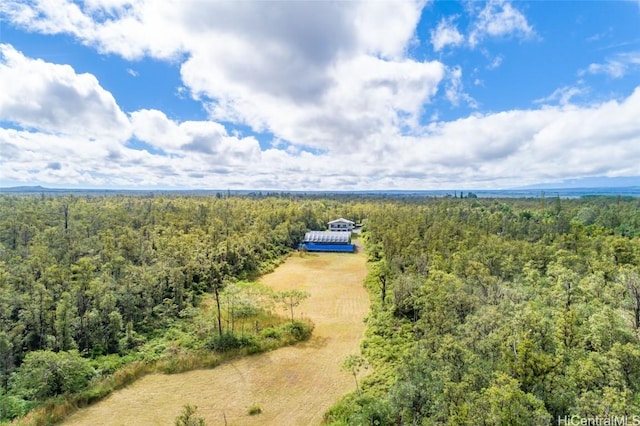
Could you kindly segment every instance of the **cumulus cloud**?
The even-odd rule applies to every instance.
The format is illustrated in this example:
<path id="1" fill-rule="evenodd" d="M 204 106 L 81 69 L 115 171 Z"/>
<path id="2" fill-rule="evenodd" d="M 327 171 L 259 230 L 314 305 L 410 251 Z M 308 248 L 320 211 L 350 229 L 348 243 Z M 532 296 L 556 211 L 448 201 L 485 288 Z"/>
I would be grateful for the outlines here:
<path id="1" fill-rule="evenodd" d="M 114 53 L 130 59 L 148 56 L 181 62 L 181 75 L 185 86 L 193 96 L 205 104 L 212 120 L 246 124 L 256 131 L 267 131 L 291 144 L 326 149 L 348 142 L 354 150 L 366 143 L 366 135 L 379 132 L 402 121 L 416 123 L 424 104 L 430 101 L 444 75 L 444 66 L 438 61 L 417 61 L 406 58 L 407 47 L 413 42 L 416 26 L 424 6 L 424 1 L 372 2 L 180 2 L 93 0 L 80 5 L 66 0 L 53 2 L 37 1 L 29 3 L 8 0 L 2 7 L 13 23 L 33 31 L 70 34 L 102 52 Z"/>
<path id="2" fill-rule="evenodd" d="M 224 126 L 216 122 L 210 121 L 187 121 L 179 123 L 170 120 L 163 112 L 156 110 L 141 110 L 130 114 L 135 137 L 169 154 L 180 155 L 186 155 L 190 153 L 212 155 L 218 163 L 228 165 L 234 164 L 238 165 L 247 164 L 256 159 L 260 156 L 260 147 L 258 142 L 254 137 L 240 138 L 228 135 Z"/>
<path id="3" fill-rule="evenodd" d="M 465 181 L 480 182 L 490 178 L 494 185 L 500 182 L 506 186 L 540 181 L 552 177 L 565 177 L 611 173 L 638 175 L 640 171 L 640 154 L 636 148 L 640 142 L 640 122 L 632 118 L 640 106 L 640 86 L 626 99 L 620 102 L 612 101 L 589 107 L 549 107 L 537 110 L 518 110 L 486 115 L 478 115 L 450 122 L 431 124 L 422 138 L 421 151 L 413 150 L 411 158 L 406 159 L 407 163 L 418 162 L 418 158 L 428 159 L 436 170 L 456 171 Z M 602 146 L 607 146 L 607 154 L 603 155 Z"/>
<path id="4" fill-rule="evenodd" d="M 13 25 L 20 26 L 28 30 L 45 34 L 70 34 L 86 45 L 94 47 L 100 52 L 118 54 L 127 59 L 137 59 L 147 55 L 164 59 L 174 58 L 183 51 L 184 33 L 175 20 L 167 19 L 167 14 L 177 13 L 174 2 L 159 2 L 148 0 L 117 1 L 101 0 L 91 0 L 80 4 L 67 0 L 35 0 L 29 3 L 17 0 L 7 0 L 0 3 L 0 11 L 6 15 Z"/>
<path id="5" fill-rule="evenodd" d="M 87 45 L 128 59 L 150 57 L 173 62 L 180 70 L 185 93 L 198 99 L 210 113 L 207 121 L 178 121 L 155 109 L 122 112 L 111 94 L 90 74 L 77 74 L 72 68 L 26 57 L 4 44 L 0 72 L 0 119 L 17 124 L 16 128 L 0 128 L 0 164 L 4 181 L 96 186 L 139 187 L 315 189 L 413 188 L 509 186 L 580 175 L 608 174 L 639 175 L 640 121 L 640 87 L 623 100 L 582 107 L 569 104 L 578 93 L 568 88 L 556 92 L 542 103 L 557 101 L 560 105 L 472 116 L 453 121 L 422 124 L 431 101 L 439 95 L 453 103 L 473 105 L 462 84 L 463 69 L 430 59 L 420 60 L 407 56 L 424 3 L 418 2 L 161 2 L 146 0 L 88 0 L 78 5 L 64 0 L 27 2 L 4 0 L 0 9 L 14 24 L 35 32 L 70 34 Z M 522 13 L 506 2 L 491 2 L 482 7 L 468 42 L 473 45 L 492 37 L 531 37 L 536 34 Z M 227 130 L 225 122 L 249 125 L 253 130 L 273 135 L 273 144 Z M 458 41 L 436 42 L 437 27 L 431 42 L 443 48 Z M 73 98 L 73 106 L 62 101 Z"/>
<path id="6" fill-rule="evenodd" d="M 90 74 L 77 74 L 69 65 L 58 65 L 26 57 L 8 44 L 0 44 L 0 120 L 11 122 L 26 128 L 36 128 L 42 131 L 57 133 L 81 133 L 88 137 L 114 137 L 118 139 L 127 139 L 129 132 L 128 121 L 125 114 L 120 109 L 111 93 L 103 89 L 96 78 Z"/>
<path id="7" fill-rule="evenodd" d="M 435 30 L 431 30 L 431 43 L 436 52 L 441 50 L 447 46 L 458 46 L 464 43 L 464 37 L 458 30 L 456 26 L 453 22 L 453 18 L 446 19 L 442 19 L 439 23 Z"/>
<path id="8" fill-rule="evenodd" d="M 490 37 L 498 37 L 513 36 L 527 39 L 535 36 L 535 32 L 532 26 L 528 22 L 523 13 L 518 10 L 509 2 L 502 0 L 491 0 L 485 4 L 484 8 L 480 12 L 471 32 L 468 39 L 471 46 L 475 46 L 483 40 Z"/>
<path id="9" fill-rule="evenodd" d="M 640 175 L 640 122 L 636 119 L 640 104 L 640 86 L 626 99 L 584 107 L 569 105 L 475 115 L 454 121 L 430 123 L 415 135 L 404 135 L 391 127 L 383 134 L 370 135 L 367 149 L 316 153 L 302 151 L 292 153 L 280 148 L 261 149 L 253 138 L 240 139 L 227 134 L 219 124 L 208 122 L 174 122 L 158 111 L 146 110 L 133 113 L 131 119 L 138 138 L 167 151 L 164 155 L 126 147 L 111 148 L 81 139 L 9 129 L 0 129 L 0 151 L 3 163 L 3 178 L 28 182 L 59 183 L 77 182 L 86 185 L 121 186 L 226 188 L 331 189 L 397 188 L 504 187 L 585 175 Z M 117 157 L 117 162 L 104 162 L 110 156 Z"/>

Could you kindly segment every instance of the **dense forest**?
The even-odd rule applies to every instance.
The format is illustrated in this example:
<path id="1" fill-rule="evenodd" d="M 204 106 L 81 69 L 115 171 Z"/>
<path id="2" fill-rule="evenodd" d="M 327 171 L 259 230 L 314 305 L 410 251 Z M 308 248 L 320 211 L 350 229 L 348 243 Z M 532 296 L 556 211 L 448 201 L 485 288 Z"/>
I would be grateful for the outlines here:
<path id="1" fill-rule="evenodd" d="M 360 391 L 345 398 L 326 415 L 327 423 L 349 425 L 432 425 L 529 425 L 568 424 L 566 419 L 640 422 L 640 199 L 598 198 L 571 200 L 542 198 L 537 200 L 496 200 L 455 199 L 410 203 L 381 203 L 367 218 L 365 227 L 371 271 L 367 283 L 372 295 L 372 311 L 367 320 L 367 334 L 362 346 L 363 353 L 374 372 L 365 378 Z"/>
<path id="2" fill-rule="evenodd" d="M 55 395 L 73 393 L 135 360 L 153 361 L 180 346 L 217 348 L 237 342 L 225 332 L 240 328 L 241 317 L 260 295 L 252 292 L 248 281 L 273 268 L 299 243 L 308 229 L 324 229 L 326 221 L 342 215 L 357 218 L 361 215 L 353 204 L 347 212 L 340 202 L 328 200 L 293 200 L 283 197 L 248 198 L 220 196 L 214 197 L 150 196 L 0 196 L 0 421 L 20 415 Z M 208 318 L 198 317 L 201 300 L 213 293 L 219 310 Z M 280 333 L 273 329 L 268 337 Z M 210 340 L 217 336 L 221 341 Z"/>
<path id="3" fill-rule="evenodd" d="M 185 347 L 215 351 L 244 337 L 232 332 L 252 325 L 243 316 L 260 296 L 251 280 L 274 267 L 298 245 L 307 229 L 325 229 L 326 221 L 344 216 L 362 224 L 370 271 L 366 284 L 373 300 L 361 351 L 365 361 L 353 356 L 351 369 L 361 386 L 326 413 L 326 423 L 340 425 L 371 425 L 466 424 L 503 425 L 554 424 L 566 416 L 596 417 L 640 415 L 640 200 L 636 198 L 524 199 L 337 197 L 316 198 L 297 196 L 187 196 L 150 194 L 146 196 L 0 196 L 0 421 L 21 415 L 53 397 L 75 393 L 137 361 L 151 362 Z M 279 335 L 279 330 L 265 329 L 262 336 Z M 371 365 L 368 376 L 358 369 L 366 364 Z"/>

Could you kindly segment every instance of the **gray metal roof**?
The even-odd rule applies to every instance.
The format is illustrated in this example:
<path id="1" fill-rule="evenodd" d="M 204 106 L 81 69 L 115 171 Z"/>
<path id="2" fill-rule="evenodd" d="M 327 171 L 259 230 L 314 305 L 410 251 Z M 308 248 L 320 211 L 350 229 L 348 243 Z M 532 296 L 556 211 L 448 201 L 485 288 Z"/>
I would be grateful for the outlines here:
<path id="1" fill-rule="evenodd" d="M 352 221 L 344 218 L 341 218 L 333 220 L 327 223 L 330 223 L 328 224 L 339 223 L 345 223 L 356 224 Z"/>
<path id="2" fill-rule="evenodd" d="M 310 231 L 305 234 L 304 242 L 313 243 L 336 244 L 350 244 L 351 232 L 343 232 L 321 231 Z"/>

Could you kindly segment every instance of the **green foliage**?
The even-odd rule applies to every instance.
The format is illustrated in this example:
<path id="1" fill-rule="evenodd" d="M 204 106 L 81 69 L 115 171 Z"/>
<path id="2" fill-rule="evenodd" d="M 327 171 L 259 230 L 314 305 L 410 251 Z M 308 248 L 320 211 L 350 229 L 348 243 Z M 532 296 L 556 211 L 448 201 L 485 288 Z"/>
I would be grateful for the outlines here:
<path id="1" fill-rule="evenodd" d="M 87 378 L 43 386 L 29 372 L 29 354 L 43 352 L 46 359 L 69 353 L 95 367 L 97 385 L 67 398 L 68 410 L 94 400 L 152 370 L 179 371 L 220 362 L 220 355 L 206 348 L 231 346 L 224 356 L 263 350 L 309 337 L 312 325 L 295 321 L 294 308 L 305 298 L 299 295 L 278 299 L 292 321 L 254 324 L 254 318 L 271 309 L 267 297 L 247 280 L 276 267 L 309 229 L 322 229 L 327 220 L 345 215 L 365 224 L 362 237 L 372 266 L 367 282 L 373 301 L 362 351 L 374 372 L 361 380 L 361 395 L 348 397 L 330 417 L 335 424 L 378 424 L 426 423 L 473 424 L 473 416 L 484 417 L 486 425 L 521 421 L 524 410 L 535 414 L 532 421 L 574 414 L 639 413 L 640 257 L 640 204 L 633 198 L 494 200 L 469 197 L 458 199 L 327 199 L 316 199 L 281 195 L 257 198 L 152 196 L 146 197 L 42 197 L 0 196 L 0 387 L 5 404 L 13 413 L 30 408 L 45 395 L 81 389 Z M 59 419 L 66 408 L 41 418 Z"/>
<path id="2" fill-rule="evenodd" d="M 637 199 L 539 200 L 460 199 L 383 202 L 369 211 L 364 232 L 371 272 L 366 282 L 373 302 L 361 351 L 373 367 L 373 373 L 362 380 L 360 393 L 346 397 L 326 414 L 327 424 L 372 424 L 372 417 L 363 416 L 372 404 L 386 415 L 380 424 L 518 425 L 547 424 L 565 416 L 620 416 L 640 413 L 638 364 L 640 360 L 640 254 L 640 205 Z"/>
<path id="3" fill-rule="evenodd" d="M 281 332 L 273 327 L 269 327 L 261 331 L 261 336 L 265 339 L 279 339 L 281 336 Z"/>
<path id="4" fill-rule="evenodd" d="M 77 392 L 85 388 L 95 373 L 88 360 L 81 358 L 77 351 L 64 352 L 34 351 L 28 354 L 12 380 L 12 389 L 14 393 L 30 400 L 42 400 L 56 395 Z"/>
<path id="5" fill-rule="evenodd" d="M 239 335 L 229 332 L 225 332 L 220 336 L 215 334 L 207 345 L 208 348 L 214 350 L 224 352 L 233 349 L 256 347 L 257 343 L 256 339 L 251 335 Z"/>
<path id="6" fill-rule="evenodd" d="M 498 374 L 494 381 L 484 390 L 471 410 L 470 418 L 483 419 L 483 424 L 494 426 L 510 425 L 517 426 L 537 425 L 542 426 L 550 424 L 551 417 L 546 410 L 543 402 L 531 394 L 525 393 L 520 389 L 518 381 L 504 374 Z"/>
<path id="7" fill-rule="evenodd" d="M 279 292 L 275 296 L 275 300 L 283 305 L 284 310 L 289 310 L 290 314 L 291 322 L 294 323 L 294 312 L 293 308 L 299 306 L 303 301 L 307 299 L 310 295 L 309 293 L 301 290 L 293 289 Z"/>
<path id="8" fill-rule="evenodd" d="M 176 418 L 175 422 L 175 426 L 203 426 L 206 424 L 204 418 L 196 416 L 197 406 L 188 405 L 188 404 L 183 406 L 183 410 L 181 414 Z"/>
<path id="9" fill-rule="evenodd" d="M 367 395 L 360 395 L 350 394 L 326 412 L 324 416 L 325 423 L 337 426 L 382 426 L 394 424 L 394 418 L 393 411 L 387 400 Z"/>
<path id="10" fill-rule="evenodd" d="M 351 354 L 346 357 L 341 366 L 342 370 L 349 372 L 354 378 L 355 383 L 357 392 L 360 393 L 360 390 L 358 382 L 357 377 L 359 373 L 362 369 L 368 369 L 368 363 L 365 358 L 359 355 Z"/>
<path id="11" fill-rule="evenodd" d="M 293 321 L 281 325 L 279 329 L 282 334 L 290 336 L 289 338 L 295 341 L 300 341 L 305 340 L 310 337 L 313 330 L 313 323 L 306 321 Z"/>
<path id="12" fill-rule="evenodd" d="M 4 419 L 10 420 L 19 417 L 23 415 L 28 411 L 29 405 L 26 401 L 21 399 L 16 396 L 12 395 L 6 395 L 3 390 L 0 390 L 0 422 Z"/>
<path id="13" fill-rule="evenodd" d="M 41 351 L 78 351 L 94 365 L 102 379 L 133 360 L 154 364 L 174 355 L 191 365 L 191 358 L 182 358 L 185 351 L 198 351 L 204 348 L 214 332 L 239 336 L 260 333 L 251 320 L 271 307 L 267 296 L 256 291 L 258 285 L 247 281 L 265 272 L 273 270 L 300 241 L 307 229 L 322 229 L 327 220 L 344 215 L 361 220 L 364 213 L 356 202 L 346 208 L 336 200 L 291 199 L 279 196 L 259 197 L 151 196 L 127 196 L 81 197 L 65 195 L 45 197 L 0 195 L 0 387 L 7 396 L 21 398 L 9 383 L 30 352 Z M 297 341 L 302 336 L 284 332 L 279 337 L 257 345 L 251 350 L 259 350 Z M 215 317 L 204 319 L 200 314 L 200 302 L 210 299 L 210 293 L 220 300 Z M 21 394 L 35 396 L 38 392 L 20 388 Z M 177 360 L 170 369 L 181 370 Z M 107 355 L 124 358 L 120 363 Z"/>
<path id="14" fill-rule="evenodd" d="M 247 410 L 247 414 L 251 416 L 255 415 L 260 414 L 262 413 L 262 409 L 261 407 L 257 405 L 254 405 L 248 408 L 250 409 Z"/>

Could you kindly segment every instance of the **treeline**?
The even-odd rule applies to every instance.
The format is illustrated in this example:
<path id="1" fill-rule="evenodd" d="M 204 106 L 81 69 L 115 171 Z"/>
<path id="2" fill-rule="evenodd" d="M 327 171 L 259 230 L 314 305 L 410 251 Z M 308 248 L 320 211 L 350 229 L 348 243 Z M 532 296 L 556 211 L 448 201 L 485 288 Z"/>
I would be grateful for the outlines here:
<path id="1" fill-rule="evenodd" d="M 247 305 L 234 282 L 251 279 L 274 268 L 301 240 L 308 229 L 324 229 L 328 220 L 345 215 L 360 220 L 358 206 L 352 203 L 346 208 L 334 200 L 290 200 L 282 197 L 253 199 L 239 197 L 119 196 L 102 197 L 44 196 L 0 196 L 0 407 L 0 417 L 10 418 L 52 395 L 74 392 L 85 387 L 97 372 L 111 373 L 116 366 L 130 361 L 143 344 L 161 336 L 177 321 L 195 316 L 204 295 L 214 294 L 218 309 L 209 326 L 199 327 L 218 339 L 201 336 L 213 350 L 219 346 L 241 344 L 233 334 L 235 319 Z M 159 344 L 148 350 L 169 351 L 173 349 Z M 98 360 L 89 365 L 86 360 Z"/>
<path id="2" fill-rule="evenodd" d="M 183 347 L 215 351 L 228 346 L 250 344 L 253 337 L 233 332 L 254 327 L 246 315 L 260 297 L 253 285 L 241 283 L 275 267 L 301 240 L 307 229 L 325 229 L 326 222 L 341 216 L 363 223 L 370 265 L 367 283 L 373 301 L 362 349 L 374 372 L 363 380 L 359 392 L 346 398 L 326 415 L 329 424 L 550 424 L 566 416 L 619 416 L 640 414 L 640 200 L 620 198 L 501 200 L 475 199 L 394 199 L 270 197 L 126 196 L 88 197 L 66 196 L 0 196 L 0 417 L 15 417 L 52 395 L 70 393 L 94 383 L 97 377 L 119 377 L 118 369 L 128 363 L 181 353 Z M 268 320 L 256 337 L 270 339 L 302 333 L 295 324 L 282 328 Z M 87 396 L 87 401 L 105 394 L 113 385 Z M 182 367 L 171 364 L 165 368 L 178 372 Z"/>
<path id="3" fill-rule="evenodd" d="M 361 350 L 375 371 L 364 379 L 360 391 L 345 398 L 327 413 L 326 422 L 338 425 L 536 425 L 561 424 L 568 418 L 631 418 L 640 415 L 640 199 L 603 198 L 577 200 L 434 200 L 410 203 L 385 203 L 372 210 L 365 223 L 365 236 L 369 250 L 370 274 L 366 282 L 374 300 Z"/>

